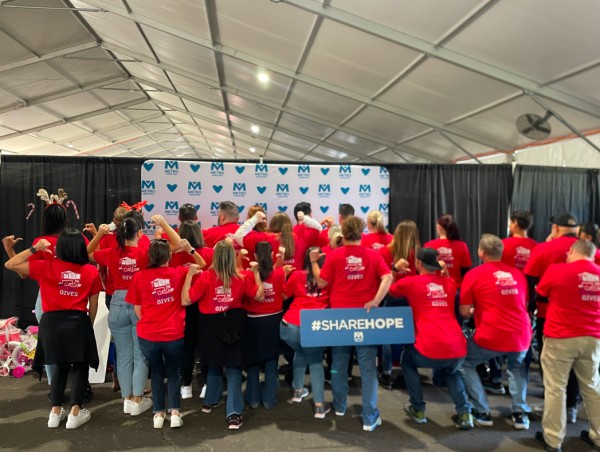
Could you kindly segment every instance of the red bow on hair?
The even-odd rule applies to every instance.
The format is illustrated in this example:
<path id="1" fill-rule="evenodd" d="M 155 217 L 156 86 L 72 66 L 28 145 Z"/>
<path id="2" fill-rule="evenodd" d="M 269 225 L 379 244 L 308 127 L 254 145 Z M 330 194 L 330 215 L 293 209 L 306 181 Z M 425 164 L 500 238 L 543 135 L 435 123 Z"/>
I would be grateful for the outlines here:
<path id="1" fill-rule="evenodd" d="M 127 211 L 135 210 L 133 211 L 141 211 L 142 207 L 146 205 L 148 201 L 144 200 L 130 206 L 125 202 L 123 201 L 120 206 L 120 207 L 124 207 Z"/>

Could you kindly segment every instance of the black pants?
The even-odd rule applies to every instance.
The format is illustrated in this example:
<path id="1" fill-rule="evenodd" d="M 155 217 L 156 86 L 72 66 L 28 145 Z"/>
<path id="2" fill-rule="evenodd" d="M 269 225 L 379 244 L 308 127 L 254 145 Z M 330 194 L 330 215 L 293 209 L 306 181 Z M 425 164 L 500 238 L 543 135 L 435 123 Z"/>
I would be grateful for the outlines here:
<path id="1" fill-rule="evenodd" d="M 196 353 L 199 343 L 199 313 L 197 304 L 194 304 L 186 307 L 186 312 L 184 336 L 184 342 L 183 351 L 180 364 L 180 368 L 181 386 L 190 386 L 192 383 L 193 371 L 195 363 Z M 202 372 L 204 377 L 206 377 L 205 365 L 203 367 Z"/>
<path id="2" fill-rule="evenodd" d="M 579 384 L 573 369 L 570 370 L 566 391 L 566 404 L 567 408 L 571 408 L 576 407 L 581 400 Z M 541 357 L 543 345 L 543 331 L 545 322 L 545 318 L 536 318 L 536 336 L 538 345 L 539 355 Z M 540 364 L 540 372 L 543 380 L 543 374 L 542 367 Z"/>
<path id="3" fill-rule="evenodd" d="M 85 391 L 88 384 L 89 366 L 89 362 L 78 362 L 78 363 L 54 365 L 55 370 L 52 379 L 49 399 L 53 407 L 63 405 L 63 398 L 67 383 L 68 376 L 71 366 L 73 369 L 73 375 L 71 387 L 71 406 L 77 405 L 81 407 L 83 404 Z"/>

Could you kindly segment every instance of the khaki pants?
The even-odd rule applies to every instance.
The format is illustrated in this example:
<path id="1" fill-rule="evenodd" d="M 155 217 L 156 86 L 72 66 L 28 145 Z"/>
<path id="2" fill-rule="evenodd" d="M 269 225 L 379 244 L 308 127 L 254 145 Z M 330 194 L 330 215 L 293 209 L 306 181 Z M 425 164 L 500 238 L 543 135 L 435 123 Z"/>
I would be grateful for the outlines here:
<path id="1" fill-rule="evenodd" d="M 600 446 L 600 376 L 599 372 L 600 358 L 600 339 L 587 336 L 563 339 L 544 337 L 544 345 L 541 357 L 545 395 L 544 413 L 542 423 L 544 438 L 551 447 L 560 448 L 566 434 L 566 388 L 570 371 L 573 367 L 580 386 L 580 390 L 591 427 L 589 434 L 593 442 Z"/>

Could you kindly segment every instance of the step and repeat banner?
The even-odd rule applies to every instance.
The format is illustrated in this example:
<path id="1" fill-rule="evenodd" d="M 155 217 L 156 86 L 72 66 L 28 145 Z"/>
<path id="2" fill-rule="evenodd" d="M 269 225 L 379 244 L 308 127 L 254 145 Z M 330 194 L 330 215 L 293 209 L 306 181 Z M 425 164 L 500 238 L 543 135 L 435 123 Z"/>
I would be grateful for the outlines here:
<path id="1" fill-rule="evenodd" d="M 155 214 L 162 214 L 172 226 L 178 225 L 178 209 L 182 204 L 189 203 L 195 206 L 203 228 L 211 227 L 217 223 L 217 211 L 220 201 L 232 201 L 239 206 L 241 223 L 247 219 L 247 209 L 257 204 L 263 207 L 269 217 L 278 212 L 286 212 L 293 220 L 293 208 L 298 202 L 305 201 L 311 203 L 314 218 L 320 220 L 331 215 L 337 222 L 339 204 L 346 203 L 353 205 L 356 215 L 365 218 L 370 210 L 382 211 L 387 226 L 389 207 L 389 171 L 384 167 L 372 166 L 307 164 L 303 165 L 269 164 L 245 164 L 212 162 L 149 160 L 143 163 L 141 170 L 141 199 L 148 201 L 143 209 L 146 220 L 145 234 L 153 234 L 154 230 L 150 217 Z"/>

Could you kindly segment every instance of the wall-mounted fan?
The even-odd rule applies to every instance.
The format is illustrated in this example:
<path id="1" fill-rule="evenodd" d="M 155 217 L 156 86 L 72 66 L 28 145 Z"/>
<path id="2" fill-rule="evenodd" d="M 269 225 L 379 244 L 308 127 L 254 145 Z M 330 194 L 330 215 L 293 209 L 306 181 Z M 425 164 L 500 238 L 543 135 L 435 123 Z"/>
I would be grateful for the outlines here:
<path id="1" fill-rule="evenodd" d="M 547 120 L 552 116 L 552 112 L 547 111 L 544 117 L 542 117 L 536 114 L 524 114 L 519 117 L 516 122 L 516 126 L 519 133 L 528 138 L 534 140 L 542 140 L 548 137 L 551 132 L 551 126 Z"/>

